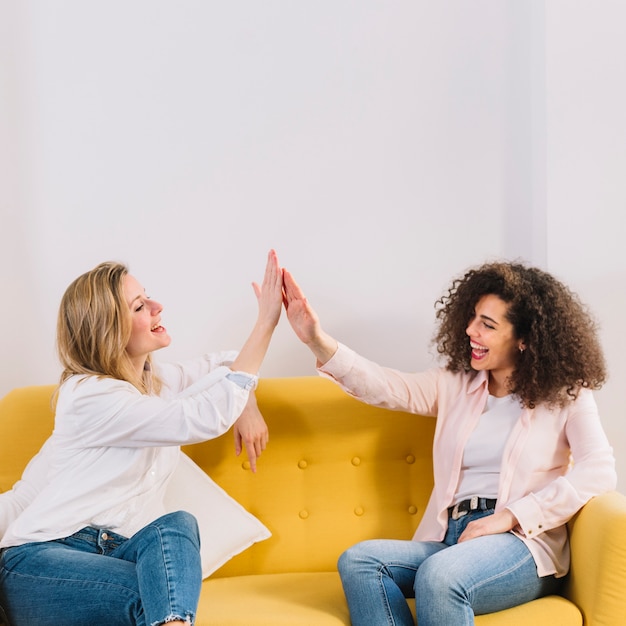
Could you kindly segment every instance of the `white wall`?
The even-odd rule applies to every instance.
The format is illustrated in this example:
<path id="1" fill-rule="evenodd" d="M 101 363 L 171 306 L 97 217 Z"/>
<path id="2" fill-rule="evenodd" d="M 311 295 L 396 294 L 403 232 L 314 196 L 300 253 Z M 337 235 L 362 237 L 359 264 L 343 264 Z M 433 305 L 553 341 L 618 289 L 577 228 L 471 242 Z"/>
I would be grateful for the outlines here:
<path id="1" fill-rule="evenodd" d="M 549 0 L 546 4 L 546 61 L 547 173 L 548 267 L 571 285 L 591 307 L 599 322 L 609 370 L 609 380 L 597 397 L 604 425 L 616 451 L 621 492 L 626 490 L 626 417 L 624 394 L 626 380 L 624 316 L 626 309 L 626 257 L 624 216 L 626 207 L 626 89 L 626 41 L 623 35 L 623 26 L 626 22 L 626 4 L 620 0 L 604 0 L 592 3 Z"/>
<path id="2" fill-rule="evenodd" d="M 556 231 L 568 188 L 557 151 L 569 149 L 552 131 L 559 98 L 568 99 L 565 87 L 552 90 L 576 65 L 554 51 L 573 37 L 551 3 L 492 0 L 398 1 L 340 0 L 299 3 L 278 0 L 107 2 L 24 0 L 18 3 L 0 1 L 0 102 L 1 228 L 0 269 L 3 289 L 0 394 L 15 386 L 55 381 L 59 371 L 53 349 L 56 312 L 62 291 L 74 277 L 106 258 L 125 261 L 153 297 L 165 303 L 165 320 L 175 342 L 160 358 L 183 358 L 207 349 L 241 346 L 257 310 L 249 281 L 261 279 L 266 251 L 272 246 L 300 281 L 331 333 L 376 360 L 408 370 L 429 366 L 434 301 L 452 277 L 470 265 L 495 257 L 519 258 L 561 270 L 591 296 L 602 320 L 609 324 L 613 294 L 589 292 L 581 273 L 568 260 L 570 246 L 588 239 L 584 228 L 565 239 Z M 313 374 L 313 361 L 282 321 L 262 372 L 267 376 Z M 588 129 L 607 112 L 601 99 L 607 85 L 596 75 L 596 97 L 581 114 Z M 607 430 L 620 436 L 620 400 L 607 389 L 605 408 Z M 587 28 L 603 22 L 589 10 L 555 3 Z M 615 266 L 613 258 L 597 256 L 595 273 L 608 280 Z M 588 32 L 599 63 L 607 50 L 600 34 Z M 623 194 L 624 183 L 613 169 L 609 180 Z M 586 194 L 597 181 L 577 177 Z M 594 255 L 606 250 L 599 228 Z M 609 111 L 615 122 L 624 124 L 618 109 Z M 610 158 L 600 143 L 596 159 Z M 623 442 L 615 442 L 622 460 L 626 455 Z M 620 9 L 607 5 L 605 17 Z"/>

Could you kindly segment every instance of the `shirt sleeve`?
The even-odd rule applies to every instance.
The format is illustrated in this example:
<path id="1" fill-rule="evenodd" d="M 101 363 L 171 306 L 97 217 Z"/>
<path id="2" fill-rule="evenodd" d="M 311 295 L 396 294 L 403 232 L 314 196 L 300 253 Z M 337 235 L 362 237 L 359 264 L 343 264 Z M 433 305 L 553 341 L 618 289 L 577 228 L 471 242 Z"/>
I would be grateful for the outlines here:
<path id="1" fill-rule="evenodd" d="M 340 342 L 337 351 L 325 364 L 318 366 L 319 374 L 339 384 L 346 393 L 370 405 L 425 415 L 436 415 L 438 408 L 439 385 L 441 370 L 434 369 L 418 373 L 406 373 L 395 369 L 384 367 L 359 355 Z"/>
<path id="2" fill-rule="evenodd" d="M 190 386 L 200 378 L 213 371 L 221 366 L 230 366 L 234 361 L 238 355 L 238 351 L 220 351 L 222 352 L 209 353 L 197 358 L 176 363 L 155 364 L 155 370 L 170 392 L 177 393 Z"/>
<path id="3" fill-rule="evenodd" d="M 176 393 L 169 393 L 163 397 L 152 396 L 143 394 L 129 383 L 116 379 L 89 377 L 69 379 L 60 389 L 56 411 L 55 436 L 60 438 L 67 447 L 101 447 L 105 446 L 140 447 L 189 444 L 215 438 L 228 430 L 240 415 L 248 401 L 249 390 L 241 385 L 241 381 L 231 380 L 232 371 L 224 365 L 219 365 Z M 251 381 L 256 377 L 245 374 Z"/>
<path id="4" fill-rule="evenodd" d="M 572 458 L 572 468 L 563 475 L 557 477 L 541 488 L 533 491 L 526 496 L 506 506 L 516 517 L 523 535 L 529 538 L 567 523 L 575 513 L 594 496 L 615 489 L 617 480 L 614 455 L 600 421 L 596 404 L 591 391 L 582 389 L 577 399 L 570 408 L 565 427 Z"/>
<path id="5" fill-rule="evenodd" d="M 26 467 L 20 480 L 8 491 L 0 494 L 0 538 L 3 537 L 8 527 L 34 499 L 48 481 L 49 467 L 47 448 L 49 444 L 46 442 L 39 451 L 30 461 Z"/>

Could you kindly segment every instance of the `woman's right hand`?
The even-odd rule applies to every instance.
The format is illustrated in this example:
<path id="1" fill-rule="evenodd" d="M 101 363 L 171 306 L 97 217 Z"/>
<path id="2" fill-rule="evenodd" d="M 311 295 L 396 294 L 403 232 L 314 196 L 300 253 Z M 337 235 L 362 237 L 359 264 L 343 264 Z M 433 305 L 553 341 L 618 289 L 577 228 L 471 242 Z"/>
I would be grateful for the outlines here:
<path id="1" fill-rule="evenodd" d="M 309 303 L 301 289 L 289 271 L 283 269 L 283 290 L 284 294 L 283 301 L 289 322 L 298 338 L 309 347 L 317 359 L 319 364 L 323 364 L 333 356 L 337 349 L 337 341 L 322 330 L 318 316 Z"/>
<path id="2" fill-rule="evenodd" d="M 279 320 L 282 308 L 282 289 L 283 285 L 282 270 L 279 265 L 276 252 L 272 249 L 268 254 L 265 272 L 262 285 L 253 282 L 252 284 L 258 303 L 258 323 L 265 324 L 272 328 L 276 326 Z"/>

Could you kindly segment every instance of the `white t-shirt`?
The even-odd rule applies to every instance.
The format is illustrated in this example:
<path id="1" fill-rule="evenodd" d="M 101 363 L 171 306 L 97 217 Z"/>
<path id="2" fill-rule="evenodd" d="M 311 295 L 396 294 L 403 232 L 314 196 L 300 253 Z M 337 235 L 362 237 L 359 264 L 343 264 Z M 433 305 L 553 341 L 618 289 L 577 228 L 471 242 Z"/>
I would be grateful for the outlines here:
<path id="1" fill-rule="evenodd" d="M 485 408 L 476 427 L 470 437 L 464 450 L 462 465 L 455 501 L 459 502 L 474 496 L 478 496 L 496 499 L 498 494 L 502 457 L 505 445 L 514 425 L 522 413 L 519 398 L 513 395 L 498 397 L 489 394 Z"/>

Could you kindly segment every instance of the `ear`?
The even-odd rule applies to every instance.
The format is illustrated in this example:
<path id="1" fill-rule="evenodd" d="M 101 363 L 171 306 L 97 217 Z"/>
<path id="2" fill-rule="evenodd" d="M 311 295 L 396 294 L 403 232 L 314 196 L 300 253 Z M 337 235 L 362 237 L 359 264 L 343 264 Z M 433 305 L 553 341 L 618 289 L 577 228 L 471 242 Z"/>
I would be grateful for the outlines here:
<path id="1" fill-rule="evenodd" d="M 520 341 L 520 342 L 518 345 L 519 352 L 522 353 L 526 350 L 526 345 L 524 341 Z"/>

